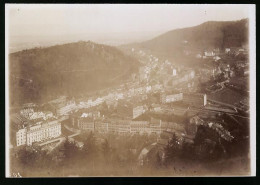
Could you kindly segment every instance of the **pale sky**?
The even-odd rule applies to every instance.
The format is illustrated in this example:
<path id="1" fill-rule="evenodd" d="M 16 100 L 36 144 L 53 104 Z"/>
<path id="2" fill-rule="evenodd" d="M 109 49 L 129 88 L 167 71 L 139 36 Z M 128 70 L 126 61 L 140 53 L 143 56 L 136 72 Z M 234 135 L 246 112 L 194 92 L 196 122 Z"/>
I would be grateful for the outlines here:
<path id="1" fill-rule="evenodd" d="M 162 33 L 173 29 L 193 26 L 198 25 L 204 22 L 213 20 L 218 21 L 241 20 L 239 19 L 248 18 L 249 5 L 169 5 L 165 4 L 141 5 L 119 5 L 113 4 L 93 5 L 78 5 L 74 4 L 66 5 L 53 4 L 49 5 L 38 5 L 8 4 L 6 7 L 6 16 L 9 30 L 8 32 L 10 37 L 15 36 L 44 36 L 71 35 L 77 35 L 81 34 L 93 36 L 93 38 L 102 37 L 108 37 L 110 33 L 117 33 L 126 36 L 133 32 L 138 35 L 150 33 Z"/>

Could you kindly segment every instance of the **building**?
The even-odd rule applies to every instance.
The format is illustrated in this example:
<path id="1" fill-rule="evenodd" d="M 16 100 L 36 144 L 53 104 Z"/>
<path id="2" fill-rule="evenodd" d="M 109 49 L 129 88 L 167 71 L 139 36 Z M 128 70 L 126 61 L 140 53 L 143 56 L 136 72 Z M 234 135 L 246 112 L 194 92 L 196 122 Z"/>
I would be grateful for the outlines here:
<path id="1" fill-rule="evenodd" d="M 196 93 L 183 93 L 183 102 L 190 105 L 198 107 L 205 106 L 207 103 L 207 96 L 206 94 Z"/>
<path id="2" fill-rule="evenodd" d="M 83 112 L 81 116 L 82 118 L 85 117 L 85 118 L 88 117 L 95 119 L 100 118 L 100 111 L 91 111 L 87 112 Z"/>
<path id="3" fill-rule="evenodd" d="M 57 115 L 59 116 L 64 115 L 76 109 L 77 107 L 75 102 L 74 99 L 68 100 L 69 99 L 65 96 L 63 96 L 55 100 L 50 101 L 49 104 L 51 106 L 52 112 L 53 112 Z"/>
<path id="4" fill-rule="evenodd" d="M 34 109 L 30 107 L 25 107 L 27 108 L 22 108 L 24 109 L 20 110 L 20 115 L 28 119 L 29 119 L 29 115 L 34 112 Z"/>
<path id="5" fill-rule="evenodd" d="M 215 52 L 213 51 L 204 51 L 204 56 L 207 57 L 214 57 L 215 56 Z"/>
<path id="6" fill-rule="evenodd" d="M 20 146 L 26 144 L 27 136 L 27 129 L 25 128 L 21 128 L 23 129 L 18 130 L 18 132 L 16 132 L 16 140 L 17 146 Z"/>
<path id="7" fill-rule="evenodd" d="M 92 118 L 84 117 L 82 117 L 78 119 L 78 128 L 82 130 L 89 131 L 90 131 L 94 132 L 95 130 L 95 126 L 94 122 Z"/>
<path id="8" fill-rule="evenodd" d="M 108 125 L 108 131 L 112 133 L 125 134 L 129 134 L 130 132 L 130 122 L 132 121 L 128 120 L 111 120 Z"/>
<path id="9" fill-rule="evenodd" d="M 143 134 L 147 132 L 149 130 L 147 130 L 149 127 L 149 122 L 145 121 L 131 121 L 130 124 L 130 133 L 134 133 Z"/>
<path id="10" fill-rule="evenodd" d="M 46 115 L 42 112 L 33 112 L 29 114 L 29 118 L 30 120 L 41 119 L 42 117 L 42 120 L 45 116 Z"/>
<path id="11" fill-rule="evenodd" d="M 151 118 L 151 121 L 149 127 L 148 134 L 155 134 L 160 135 L 162 132 L 162 121 L 157 119 Z"/>
<path id="12" fill-rule="evenodd" d="M 183 93 L 180 93 L 167 95 L 163 93 L 162 95 L 161 93 L 161 103 L 170 103 L 178 101 L 181 101 L 183 98 Z"/>
<path id="13" fill-rule="evenodd" d="M 39 142 L 50 139 L 58 137 L 61 135 L 61 123 L 56 120 L 51 120 L 53 121 L 45 122 L 40 122 L 32 126 L 28 126 L 27 128 L 20 129 L 16 134 L 16 136 L 17 146 L 24 145 L 24 144 L 31 145 L 35 142 Z"/>
<path id="14" fill-rule="evenodd" d="M 94 126 L 96 132 L 101 133 L 107 133 L 108 131 L 108 124 L 110 124 L 106 121 L 95 121 L 94 124 L 95 124 L 95 128 Z"/>
<path id="15" fill-rule="evenodd" d="M 144 113 L 145 111 L 144 107 L 142 106 L 136 106 L 138 107 L 134 107 L 133 110 L 133 119 L 137 118 L 138 117 Z"/>
<path id="16" fill-rule="evenodd" d="M 172 69 L 172 76 L 176 76 L 177 74 L 177 73 L 176 69 Z"/>
<path id="17" fill-rule="evenodd" d="M 189 70 L 191 71 L 188 71 L 181 75 L 176 78 L 175 77 L 172 81 L 172 86 L 175 86 L 180 84 L 184 82 L 186 82 L 193 79 L 195 76 L 195 71 L 193 70 Z"/>
<path id="18" fill-rule="evenodd" d="M 232 50 L 230 48 L 225 48 L 225 53 L 227 54 Z"/>

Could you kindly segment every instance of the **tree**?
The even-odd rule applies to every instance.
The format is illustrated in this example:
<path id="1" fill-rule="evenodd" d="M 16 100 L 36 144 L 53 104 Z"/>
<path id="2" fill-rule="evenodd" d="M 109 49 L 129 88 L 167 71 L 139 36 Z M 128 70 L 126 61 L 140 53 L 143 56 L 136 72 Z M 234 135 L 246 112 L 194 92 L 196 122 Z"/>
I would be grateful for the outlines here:
<path id="1" fill-rule="evenodd" d="M 20 149 L 18 152 L 18 159 L 21 165 L 22 164 L 24 166 L 34 166 L 35 162 L 36 162 L 37 156 L 36 150 L 35 150 L 31 147 L 27 147 Z"/>
<path id="2" fill-rule="evenodd" d="M 166 145 L 164 152 L 165 150 L 165 162 L 166 164 L 170 164 L 174 162 L 177 157 L 179 156 L 180 150 L 180 146 L 176 136 L 174 132 L 172 137 L 168 142 L 167 147 Z"/>
<path id="3" fill-rule="evenodd" d="M 156 154 L 156 159 L 155 164 L 154 164 L 156 168 L 160 168 L 162 164 L 162 160 L 158 151 Z"/>
<path id="4" fill-rule="evenodd" d="M 71 160 L 76 156 L 78 152 L 78 148 L 75 143 L 74 141 L 69 141 L 69 140 L 67 137 L 66 139 L 62 149 L 60 150 L 62 150 L 64 155 L 64 159 L 69 161 L 70 160 Z"/>
<path id="5" fill-rule="evenodd" d="M 110 162 L 111 158 L 111 148 L 109 144 L 107 139 L 105 139 L 105 140 L 102 144 L 101 148 L 102 150 L 103 156 L 106 162 Z"/>
<path id="6" fill-rule="evenodd" d="M 89 157 L 93 157 L 93 155 L 96 151 L 96 143 L 95 138 L 92 132 L 90 132 L 90 133 L 87 137 L 87 138 L 84 142 L 83 150 L 83 154 L 88 156 Z"/>

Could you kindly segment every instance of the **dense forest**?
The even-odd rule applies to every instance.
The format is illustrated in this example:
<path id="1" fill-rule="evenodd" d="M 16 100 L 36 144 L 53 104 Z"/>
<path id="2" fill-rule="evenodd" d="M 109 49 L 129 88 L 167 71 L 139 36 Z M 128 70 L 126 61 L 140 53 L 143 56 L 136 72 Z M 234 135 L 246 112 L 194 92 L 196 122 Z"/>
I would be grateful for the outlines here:
<path id="1" fill-rule="evenodd" d="M 125 55 L 116 48 L 91 42 L 90 41 L 86 42 L 81 41 L 81 42 L 60 45 L 44 48 L 37 48 L 18 52 L 10 54 L 9 58 L 10 76 L 10 86 L 11 106 L 16 104 L 33 101 L 37 101 L 42 102 L 60 95 L 71 95 L 75 96 L 84 94 L 84 93 L 97 90 L 115 85 L 120 83 L 128 78 L 130 74 L 138 69 L 139 62 L 133 58 Z"/>

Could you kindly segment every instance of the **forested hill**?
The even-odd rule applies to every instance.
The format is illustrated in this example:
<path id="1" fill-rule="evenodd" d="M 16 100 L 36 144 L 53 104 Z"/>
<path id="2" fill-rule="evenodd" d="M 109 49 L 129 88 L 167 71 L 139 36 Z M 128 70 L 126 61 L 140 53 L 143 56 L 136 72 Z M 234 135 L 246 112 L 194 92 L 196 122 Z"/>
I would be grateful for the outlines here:
<path id="1" fill-rule="evenodd" d="M 223 49 L 227 47 L 239 47 L 248 44 L 248 26 L 249 22 L 248 19 L 243 19 L 238 21 L 224 21 L 226 22 L 212 21 L 206 22 L 197 26 L 186 28 L 173 30 L 159 36 L 153 39 L 140 43 L 129 45 L 131 47 L 135 47 L 147 49 L 151 50 L 155 52 L 160 52 L 167 55 L 178 56 L 183 54 L 183 50 L 198 50 L 211 49 L 216 48 Z"/>
<path id="2" fill-rule="evenodd" d="M 68 95 L 75 96 L 84 94 L 84 93 L 101 89 L 120 83 L 129 77 L 130 74 L 138 69 L 139 63 L 138 61 L 131 57 L 127 56 L 117 49 L 109 46 L 98 44 L 88 41 L 89 42 L 79 41 L 81 42 L 72 43 L 44 48 L 37 48 L 13 53 L 9 55 L 10 79 L 11 105 L 31 101 L 45 101 L 53 97 L 60 95 Z"/>

